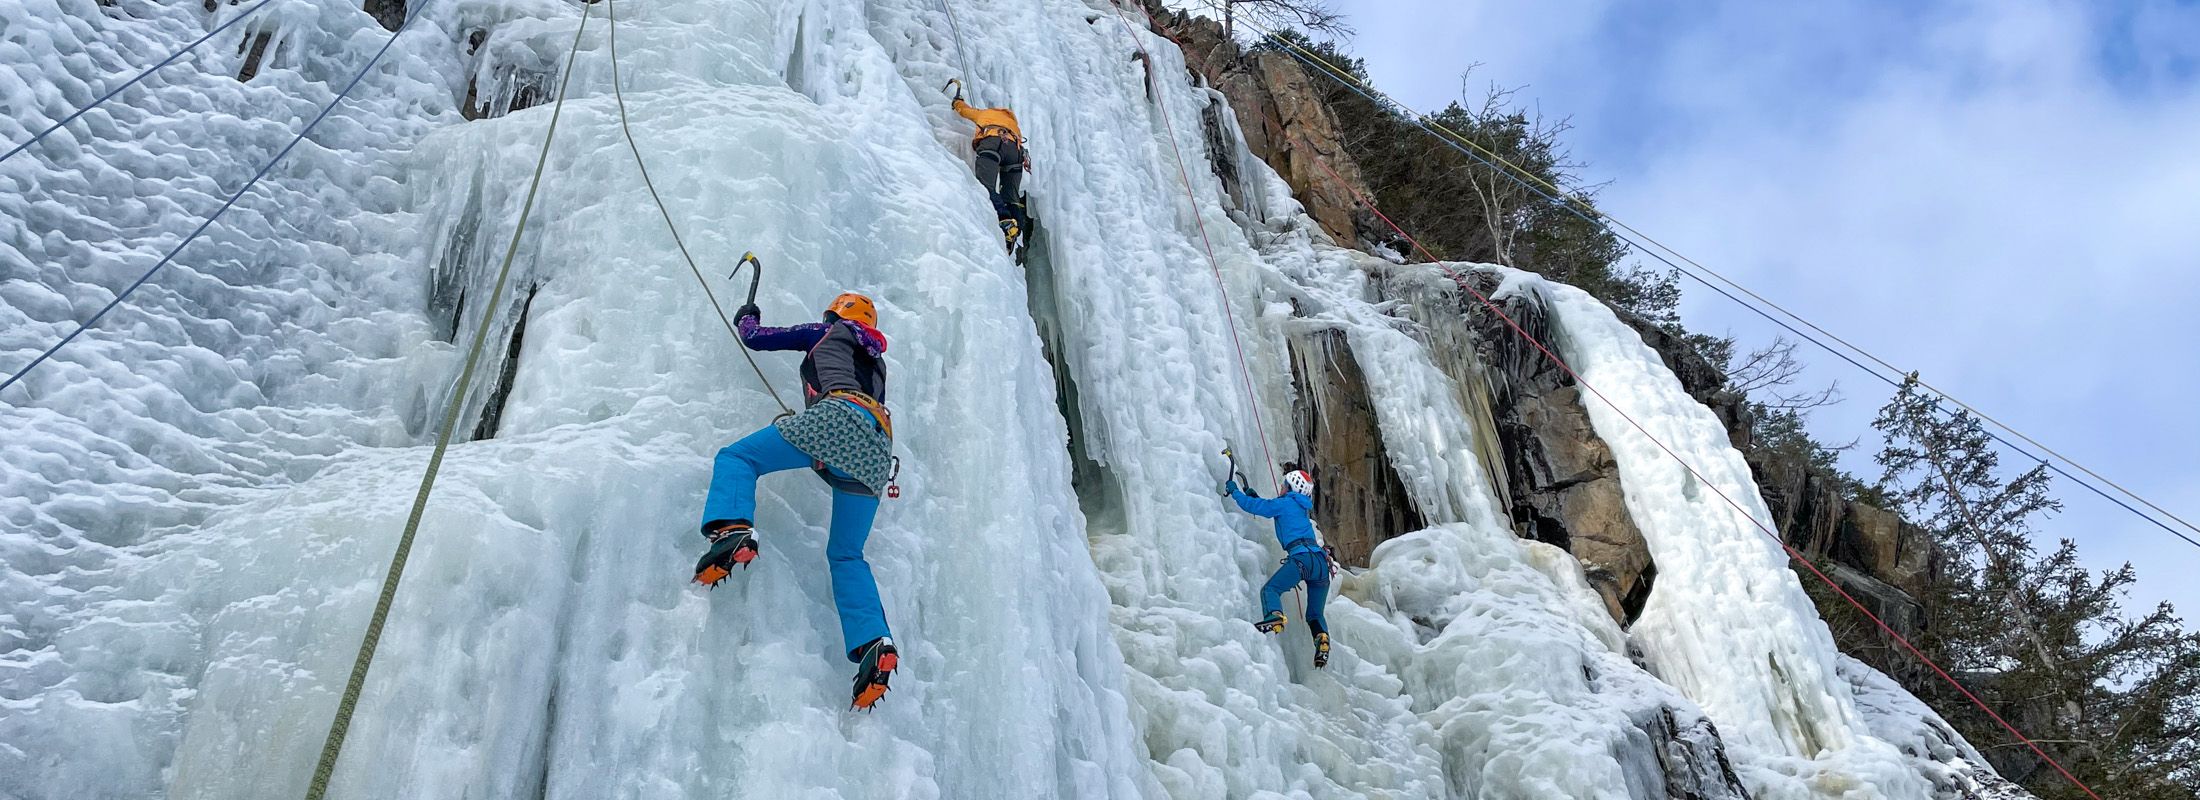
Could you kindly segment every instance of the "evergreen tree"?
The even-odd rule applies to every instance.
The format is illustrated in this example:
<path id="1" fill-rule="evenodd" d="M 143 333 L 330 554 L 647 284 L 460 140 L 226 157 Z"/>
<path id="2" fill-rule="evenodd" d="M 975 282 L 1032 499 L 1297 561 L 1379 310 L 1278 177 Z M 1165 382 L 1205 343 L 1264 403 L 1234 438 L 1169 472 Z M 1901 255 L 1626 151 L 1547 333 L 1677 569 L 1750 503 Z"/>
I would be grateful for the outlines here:
<path id="1" fill-rule="evenodd" d="M 1947 413 L 1913 381 L 1907 381 L 1874 423 L 1885 437 L 1880 490 L 1911 518 L 1937 535 L 1942 563 L 1930 629 L 1918 644 L 1976 694 L 2104 797 L 2200 798 L 2200 773 L 2192 766 L 2200 755 L 2200 638 L 2185 631 L 2167 602 L 2135 620 L 2123 614 L 2121 601 L 2136 576 L 2129 564 L 2095 574 L 2080 563 L 2074 542 L 2066 539 L 2044 556 L 2035 548 L 2033 524 L 2059 510 L 2044 464 L 2005 479 L 1993 441 L 1974 416 Z M 2085 796 L 1946 686 L 1921 681 L 1910 688 L 1943 712 L 2003 774 L 2049 800 Z"/>

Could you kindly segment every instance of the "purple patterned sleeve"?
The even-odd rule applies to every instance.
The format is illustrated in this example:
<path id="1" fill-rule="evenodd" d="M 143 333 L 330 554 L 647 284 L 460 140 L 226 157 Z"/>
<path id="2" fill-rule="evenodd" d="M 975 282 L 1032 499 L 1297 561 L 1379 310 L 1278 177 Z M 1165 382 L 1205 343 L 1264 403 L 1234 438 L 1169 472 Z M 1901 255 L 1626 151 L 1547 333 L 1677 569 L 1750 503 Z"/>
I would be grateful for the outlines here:
<path id="1" fill-rule="evenodd" d="M 784 328 L 761 326 L 758 317 L 750 316 L 739 320 L 737 325 L 742 341 L 749 349 L 759 351 L 787 351 L 806 350 L 814 346 L 831 328 L 823 323 L 811 323 Z"/>

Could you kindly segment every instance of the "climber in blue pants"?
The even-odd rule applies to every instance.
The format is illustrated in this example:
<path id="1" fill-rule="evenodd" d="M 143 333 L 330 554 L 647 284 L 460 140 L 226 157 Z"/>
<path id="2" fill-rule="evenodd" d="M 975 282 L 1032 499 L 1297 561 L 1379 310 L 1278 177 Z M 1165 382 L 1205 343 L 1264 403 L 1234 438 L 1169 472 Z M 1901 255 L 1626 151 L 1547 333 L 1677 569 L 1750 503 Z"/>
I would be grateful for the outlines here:
<path id="1" fill-rule="evenodd" d="M 859 660 L 861 645 L 890 636 L 878 587 L 863 552 L 880 503 L 877 497 L 835 487 L 826 550 L 832 593 L 838 610 L 844 643 L 852 661 Z M 703 517 L 706 521 L 754 519 L 755 489 L 759 476 L 782 471 L 813 468 L 813 458 L 789 443 L 776 426 L 767 426 L 718 451 Z M 836 471 L 836 477 L 846 480 L 846 475 Z"/>
<path id="2" fill-rule="evenodd" d="M 1242 490 L 1233 477 L 1221 489 L 1245 512 L 1275 520 L 1275 534 L 1286 555 L 1282 564 L 1262 588 L 1261 596 L 1265 617 L 1255 626 L 1264 633 L 1280 633 L 1287 621 L 1281 606 L 1282 595 L 1303 583 L 1306 587 L 1305 614 L 1316 647 L 1314 666 L 1325 667 L 1329 653 L 1329 642 L 1324 611 L 1331 575 L 1331 560 L 1310 518 L 1314 486 L 1308 473 L 1287 462 L 1284 482 L 1287 492 L 1275 499 L 1263 499 Z"/>
<path id="3" fill-rule="evenodd" d="M 854 682 L 853 708 L 869 709 L 887 692 L 890 675 L 899 665 L 876 582 L 862 553 L 877 513 L 879 492 L 891 483 L 892 423 L 885 406 L 885 337 L 876 330 L 876 306 L 861 294 L 843 293 L 828 306 L 822 322 L 783 328 L 762 327 L 758 307 L 747 304 L 735 313 L 742 345 L 754 350 L 805 350 L 801 371 L 807 405 L 803 412 L 778 420 L 718 451 L 700 525 L 710 547 L 696 565 L 695 581 L 713 587 L 730 576 L 735 566 L 746 568 L 760 553 L 754 526 L 756 482 L 765 474 L 809 467 L 833 489 L 833 500 L 827 551 L 830 580 L 848 659 L 860 666 Z"/>

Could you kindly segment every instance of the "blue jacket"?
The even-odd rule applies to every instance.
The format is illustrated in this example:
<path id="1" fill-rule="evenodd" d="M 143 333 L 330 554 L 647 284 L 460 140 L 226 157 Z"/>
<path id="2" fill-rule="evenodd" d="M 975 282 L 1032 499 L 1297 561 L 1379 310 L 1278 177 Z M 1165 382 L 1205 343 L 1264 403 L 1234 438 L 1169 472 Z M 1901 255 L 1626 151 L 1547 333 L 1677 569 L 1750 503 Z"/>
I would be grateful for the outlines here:
<path id="1" fill-rule="evenodd" d="M 1244 512 L 1275 520 L 1275 532 L 1279 543 L 1286 552 L 1309 549 L 1318 551 L 1320 546 L 1310 515 L 1312 507 L 1311 497 L 1291 491 L 1278 498 L 1267 499 L 1250 496 L 1239 490 L 1233 490 L 1230 496 Z"/>

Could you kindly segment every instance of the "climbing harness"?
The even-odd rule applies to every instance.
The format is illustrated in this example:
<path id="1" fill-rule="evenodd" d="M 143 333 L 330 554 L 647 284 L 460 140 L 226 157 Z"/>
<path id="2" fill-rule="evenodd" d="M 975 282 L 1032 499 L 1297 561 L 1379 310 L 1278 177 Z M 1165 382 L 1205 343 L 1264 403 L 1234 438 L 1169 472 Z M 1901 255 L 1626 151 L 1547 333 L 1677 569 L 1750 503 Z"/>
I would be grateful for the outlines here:
<path id="1" fill-rule="evenodd" d="M 1401 117 L 1437 140 L 1579 218 L 1642 250 L 1663 264 L 1883 382 L 1899 388 L 1906 379 L 1947 400 L 1965 412 L 1999 428 L 2052 458 L 2043 458 L 1990 430 L 1986 433 L 2004 447 L 2032 461 L 2040 462 L 2061 476 L 2193 546 L 2200 547 L 2199 541 L 2063 468 L 2061 462 L 2198 535 L 2200 527 L 1942 389 L 1831 332 L 1618 219 L 1596 210 L 1587 200 L 1527 170 L 1428 115 L 1421 114 L 1296 43 L 1249 21 L 1248 25 L 1292 57 L 1371 102 L 1397 110 Z M 1697 270 L 1886 370 L 1870 368 L 1854 357 L 1697 274 Z"/>
<path id="2" fill-rule="evenodd" d="M 495 310 L 502 298 L 545 171 L 590 10 L 584 6 L 569 52 L 540 151 L 518 219 L 443 418 L 438 435 L 348 679 L 305 798 L 309 800 L 323 800 L 348 731 L 436 479 L 457 424 L 488 334 L 496 318 Z"/>
<path id="3" fill-rule="evenodd" d="M 780 397 L 741 338 L 734 321 L 729 318 L 684 242 L 646 167 L 646 163 L 631 129 L 627 108 L 624 102 L 620 64 L 616 39 L 617 25 L 614 0 L 606 0 L 607 17 L 609 21 L 608 47 L 612 70 L 612 84 L 622 132 L 636 163 L 646 188 L 672 236 L 676 246 L 725 329 L 740 347 L 740 352 L 781 412 L 780 417 L 790 416 L 795 413 Z M 753 268 L 746 303 L 753 306 L 761 274 L 761 263 L 752 251 L 744 254 L 729 276 L 730 281 L 745 264 Z"/>
<path id="4" fill-rule="evenodd" d="M 1 163 L 27 149 L 113 97 L 175 61 L 201 44 L 252 16 L 271 4 L 275 0 L 263 0 L 229 19 L 160 61 L 142 71 L 37 133 L 29 139 L 0 155 Z"/>
<path id="5" fill-rule="evenodd" d="M 893 424 L 890 412 L 883 403 L 862 392 L 848 389 L 837 389 L 827 393 L 826 398 L 843 400 L 856 406 L 871 416 L 881 431 L 890 439 L 893 435 Z"/>
<path id="6" fill-rule="evenodd" d="M 1327 164 L 1326 160 L 1318 157 L 1312 160 L 1353 195 L 1356 202 L 1379 218 L 1418 252 L 1430 265 L 1445 273 L 1460 289 L 1468 293 L 1570 377 L 1613 410 L 1690 474 L 1698 483 L 1706 487 L 1781 547 L 1787 554 L 1892 639 L 2089 797 L 2100 800 L 2096 793 L 2045 752 L 2036 742 L 2022 733 L 1832 579 L 1777 533 L 1717 486 L 1617 404 L 1582 377 L 1567 362 L 1518 323 L 1456 271 L 1448 267 Z M 1313 153 L 1312 146 L 1301 137 L 1297 141 Z M 1149 26 L 1155 24 L 1148 13 Z M 1288 130 L 1278 123 L 1277 130 Z"/>
<path id="7" fill-rule="evenodd" d="M 381 60 L 414 20 L 421 15 L 432 0 L 423 0 L 404 20 L 385 43 L 351 79 L 340 92 L 279 151 L 215 210 L 156 263 L 73 330 L 4 380 L 0 380 L 0 392 L 18 382 L 28 373 L 101 320 L 172 261 L 261 180 L 341 104 Z"/>
<path id="8" fill-rule="evenodd" d="M 1164 126 L 1195 223 L 1200 233 L 1216 284 L 1238 364 L 1241 378 L 1273 487 L 1280 490 L 1281 482 L 1274 469 L 1275 460 L 1270 452 L 1258 395 L 1253 385 L 1228 293 L 1211 240 L 1198 206 L 1198 202 L 1164 102 L 1159 102 L 1154 105 L 1159 109 Z M 1152 56 L 1120 8 L 1112 4 L 1119 22 L 1140 52 L 1147 55 L 1150 64 Z"/>

